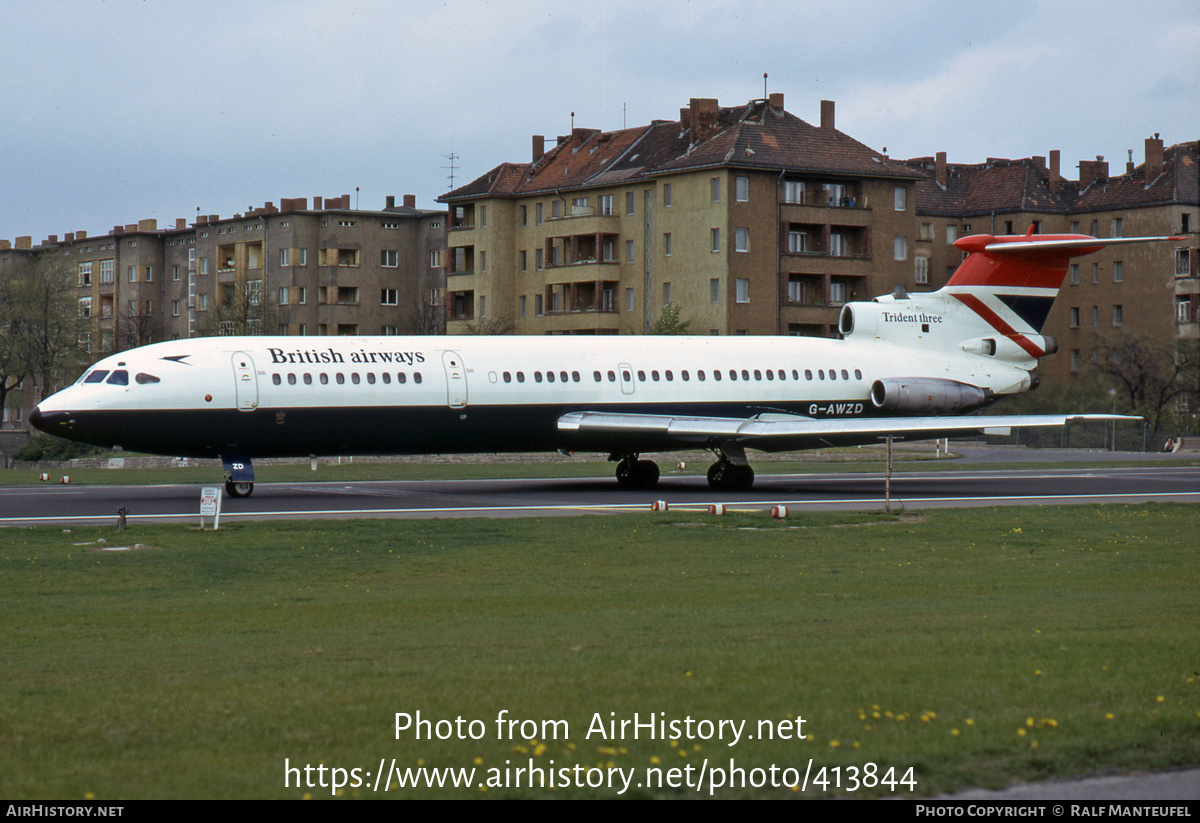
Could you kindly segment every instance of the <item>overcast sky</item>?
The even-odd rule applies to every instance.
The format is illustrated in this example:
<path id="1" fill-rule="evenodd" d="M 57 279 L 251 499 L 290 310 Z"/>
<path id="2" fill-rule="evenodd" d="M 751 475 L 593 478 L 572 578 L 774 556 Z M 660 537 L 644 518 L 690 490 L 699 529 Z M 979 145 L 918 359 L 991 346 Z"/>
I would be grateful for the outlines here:
<path id="1" fill-rule="evenodd" d="M 1144 139 L 1158 131 L 1167 145 L 1200 138 L 1200 4 L 1196 0 L 947 2 L 836 0 L 598 0 L 574 4 L 551 0 L 380 2 L 200 2 L 43 0 L 4 4 L 5 46 L 0 52 L 0 147 L 3 165 L 0 239 L 32 234 L 34 241 L 80 229 L 96 235 L 143 218 L 158 218 L 160 227 L 200 213 L 228 215 L 286 197 L 358 195 L 361 208 L 382 208 L 386 195 L 412 193 L 424 208 L 450 188 L 447 154 L 457 154 L 456 186 L 505 161 L 528 161 L 532 134 L 555 136 L 577 126 L 610 130 L 676 117 L 691 97 L 716 97 L 724 106 L 762 97 L 764 71 L 769 92 L 783 92 L 787 110 L 809 122 L 819 122 L 819 100 L 834 99 L 838 129 L 898 159 L 946 151 L 952 163 L 1062 152 L 1063 172 L 1073 178 L 1078 161 L 1104 154 L 1115 174 L 1123 170 L 1129 148 L 1141 163 Z"/>

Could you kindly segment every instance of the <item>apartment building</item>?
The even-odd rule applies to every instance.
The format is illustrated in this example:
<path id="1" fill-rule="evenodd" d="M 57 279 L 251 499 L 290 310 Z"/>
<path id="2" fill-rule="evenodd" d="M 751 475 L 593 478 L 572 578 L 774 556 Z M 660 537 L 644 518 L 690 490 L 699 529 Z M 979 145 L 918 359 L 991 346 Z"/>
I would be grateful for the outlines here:
<path id="1" fill-rule="evenodd" d="M 811 125 L 785 111 L 782 93 L 765 99 L 725 108 L 712 99 L 693 98 L 677 120 L 655 120 L 648 125 L 611 132 L 577 127 L 547 151 L 543 137 L 533 137 L 531 162 L 501 164 L 479 178 L 438 198 L 449 207 L 446 280 L 448 332 L 511 330 L 526 334 L 643 332 L 650 329 L 666 304 L 675 304 L 695 334 L 830 334 L 836 327 L 840 304 L 890 289 L 909 277 L 916 212 L 915 185 L 924 175 L 869 148 L 834 128 L 834 102 L 823 101 L 820 126 Z"/>
<path id="2" fill-rule="evenodd" d="M 1165 146 L 1158 135 L 1145 140 L 1143 163 L 1135 164 L 1131 155 L 1123 174 L 1110 176 L 1108 163 L 1100 158 L 1079 163 L 1079 180 L 1063 179 L 1059 152 L 1017 160 L 993 159 L 974 165 L 947 164 L 945 153 L 907 161 L 926 175 L 917 185 L 916 268 L 911 286 L 915 291 L 941 288 L 962 259 L 952 244 L 957 237 L 972 233 L 1013 234 L 1033 229 L 1039 233 L 1081 233 L 1099 237 L 1176 236 L 1183 239 L 1168 243 L 1114 246 L 1073 262 L 1059 297 L 1046 319 L 1045 332 L 1059 340 L 1060 352 L 1042 361 L 1041 372 L 1047 379 L 1064 382 L 1090 372 L 1109 348 L 1136 338 L 1183 345 L 1200 342 L 1200 141 Z"/>

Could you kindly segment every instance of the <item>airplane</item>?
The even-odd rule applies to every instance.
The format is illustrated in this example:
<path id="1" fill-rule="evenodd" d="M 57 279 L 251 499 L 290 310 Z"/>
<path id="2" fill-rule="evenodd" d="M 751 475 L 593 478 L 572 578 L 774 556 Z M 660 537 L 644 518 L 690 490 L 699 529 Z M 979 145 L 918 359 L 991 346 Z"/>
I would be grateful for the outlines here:
<path id="1" fill-rule="evenodd" d="M 896 293 L 842 306 L 838 339 L 774 336 L 516 336 L 208 337 L 157 343 L 107 356 L 85 371 L 75 383 L 41 402 L 28 419 L 44 432 L 95 446 L 171 456 L 222 459 L 228 495 L 241 498 L 253 493 L 255 458 L 511 452 L 608 452 L 621 485 L 650 488 L 660 479 L 658 466 L 642 454 L 703 447 L 716 455 L 707 480 L 714 490 L 747 491 L 755 480 L 745 449 L 773 452 L 937 438 L 1026 426 L 1061 426 L 1072 420 L 1136 420 L 1107 414 L 971 415 L 998 400 L 1038 386 L 1037 360 L 1058 350 L 1056 340 L 1040 332 L 1072 259 L 1114 244 L 1180 239 L 1166 237 L 1100 239 L 1083 235 L 1022 235 L 971 235 L 955 241 L 966 257 L 946 285 L 933 293 Z"/>

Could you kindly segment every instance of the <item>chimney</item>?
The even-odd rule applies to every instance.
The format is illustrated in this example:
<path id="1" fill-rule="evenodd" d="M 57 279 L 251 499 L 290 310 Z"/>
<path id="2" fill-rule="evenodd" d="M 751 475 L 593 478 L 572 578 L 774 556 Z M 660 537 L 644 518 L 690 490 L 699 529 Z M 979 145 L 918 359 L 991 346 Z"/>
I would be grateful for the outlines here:
<path id="1" fill-rule="evenodd" d="M 385 209 L 391 209 L 395 207 L 395 195 L 387 195 L 386 198 L 386 202 Z"/>
<path id="2" fill-rule="evenodd" d="M 822 100 L 820 106 L 820 128 L 830 130 L 835 130 L 835 105 L 834 101 L 828 100 Z"/>
<path id="3" fill-rule="evenodd" d="M 537 162 L 543 157 L 545 148 L 545 139 L 544 135 L 532 135 L 532 162 Z"/>
<path id="4" fill-rule="evenodd" d="M 157 220 L 153 218 L 148 219 L 143 219 L 138 221 L 138 231 L 146 231 L 151 232 L 157 230 Z"/>
<path id="5" fill-rule="evenodd" d="M 414 194 L 405 194 L 403 197 L 403 205 L 408 208 L 416 208 L 416 200 Z"/>
<path id="6" fill-rule="evenodd" d="M 1102 182 L 1108 179 L 1108 165 L 1102 156 L 1097 156 L 1096 161 L 1080 161 L 1079 168 L 1080 177 L 1079 181 L 1080 189 L 1085 188 L 1093 182 Z"/>
<path id="7" fill-rule="evenodd" d="M 768 98 L 768 104 L 772 110 L 782 111 L 784 108 L 784 95 L 781 91 L 775 93 L 771 93 Z"/>
<path id="8" fill-rule="evenodd" d="M 718 101 L 714 98 L 691 98 L 688 109 L 688 127 L 691 133 L 691 142 L 698 143 L 706 140 L 718 131 Z"/>
<path id="9" fill-rule="evenodd" d="M 1057 194 L 1061 190 L 1063 180 L 1060 169 L 1061 167 L 1060 150 L 1055 149 L 1049 151 L 1049 188 L 1052 193 Z"/>
<path id="10" fill-rule="evenodd" d="M 1154 137 L 1145 139 L 1145 177 L 1147 184 L 1157 178 L 1163 172 L 1163 142 L 1156 132 Z"/>
<path id="11" fill-rule="evenodd" d="M 945 188 L 947 181 L 947 152 L 937 152 L 935 158 L 935 180 L 941 187 Z"/>
<path id="12" fill-rule="evenodd" d="M 320 196 L 314 196 L 314 210 L 323 210 L 323 198 Z"/>
<path id="13" fill-rule="evenodd" d="M 86 230 L 78 230 L 75 234 L 77 240 L 87 239 L 87 234 Z"/>
<path id="14" fill-rule="evenodd" d="M 30 249 L 32 245 L 31 240 L 31 236 L 20 236 L 15 239 L 15 248 L 20 249 Z"/>
<path id="15" fill-rule="evenodd" d="M 65 243 L 69 243 L 74 242 L 75 236 L 74 232 L 69 232 L 65 234 L 64 241 Z"/>
<path id="16" fill-rule="evenodd" d="M 58 245 L 58 235 L 49 235 L 44 245 Z"/>

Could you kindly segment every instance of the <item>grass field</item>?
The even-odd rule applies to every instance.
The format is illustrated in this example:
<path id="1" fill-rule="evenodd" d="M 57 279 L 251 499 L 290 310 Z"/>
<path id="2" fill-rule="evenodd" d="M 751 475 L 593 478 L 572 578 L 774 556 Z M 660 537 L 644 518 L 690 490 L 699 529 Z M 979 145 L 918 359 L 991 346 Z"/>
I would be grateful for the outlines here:
<path id="1" fill-rule="evenodd" d="M 759 515 L 646 514 L 541 520 L 345 521 L 234 524 L 214 533 L 177 526 L 136 526 L 119 537 L 142 548 L 117 552 L 112 528 L 0 529 L 4 677 L 0 679 L 0 796 L 12 798 L 139 798 L 616 796 L 626 774 L 633 776 L 625 796 L 697 796 L 695 787 L 645 787 L 645 781 L 698 778 L 747 779 L 810 775 L 804 792 L 781 786 L 716 787 L 716 796 L 881 796 L 906 774 L 917 784 L 893 786 L 900 796 L 1106 770 L 1200 764 L 1200 580 L 1194 507 L 1144 506 L 935 511 L 912 519 L 853 513 L 808 514 L 779 523 Z M 647 739 L 600 737 L 593 721 L 632 720 L 746 721 L 741 739 Z M 470 788 L 371 789 L 382 760 L 388 772 L 396 768 L 475 768 Z M 606 782 L 589 788 L 504 788 L 530 762 L 560 783 L 559 769 Z M 412 727 L 396 734 L 396 712 L 432 723 L 417 740 Z M 506 719 L 535 721 L 506 734 L 495 722 L 502 710 Z M 777 740 L 759 739 L 759 721 L 772 721 Z M 335 767 L 346 786 L 334 794 Z"/>

